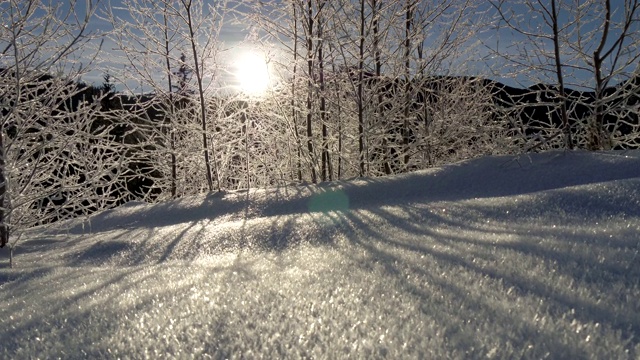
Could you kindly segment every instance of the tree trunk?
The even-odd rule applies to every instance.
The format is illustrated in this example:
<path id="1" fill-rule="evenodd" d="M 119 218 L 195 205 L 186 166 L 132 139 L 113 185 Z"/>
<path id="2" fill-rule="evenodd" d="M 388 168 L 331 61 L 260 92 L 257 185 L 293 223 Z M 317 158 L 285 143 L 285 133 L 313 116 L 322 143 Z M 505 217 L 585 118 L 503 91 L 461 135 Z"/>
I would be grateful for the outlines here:
<path id="1" fill-rule="evenodd" d="M 556 0 L 551 0 L 552 14 L 551 13 L 552 18 L 553 36 L 556 72 L 558 83 L 560 100 L 561 102 L 561 115 L 563 130 L 565 137 L 565 146 L 568 150 L 573 148 L 572 142 L 573 144 L 568 115 L 567 108 L 567 102 L 564 85 L 564 79 L 562 69 L 562 65 L 560 56 L 559 31 L 558 24 L 559 26 L 558 12 L 556 8 Z"/>
<path id="2" fill-rule="evenodd" d="M 299 133 L 298 130 L 298 110 L 296 106 L 296 83 L 297 79 L 298 35 L 298 20 L 296 12 L 296 3 L 292 1 L 294 26 L 293 63 L 292 84 L 291 86 L 292 90 L 291 96 L 292 118 L 297 151 L 297 166 L 296 170 L 297 174 L 297 180 L 302 182 L 302 168 L 301 159 L 302 153 Z"/>
<path id="3" fill-rule="evenodd" d="M 7 203 L 6 199 L 7 191 L 5 172 L 6 162 L 5 163 L 4 140 L 4 131 L 3 126 L 0 126 L 0 248 L 4 247 L 8 244 L 9 240 L 9 228 L 7 223 L 6 212 L 6 207 Z"/>
<path id="4" fill-rule="evenodd" d="M 214 190 L 211 166 L 207 133 L 207 112 L 206 103 L 204 97 L 204 89 L 201 69 L 198 59 L 198 53 L 196 47 L 196 41 L 192 19 L 191 6 L 191 1 L 182 3 L 185 7 L 187 18 L 187 23 L 189 30 L 190 42 L 194 63 L 196 79 L 197 80 L 199 101 L 202 136 L 202 141 L 204 156 L 206 171 L 206 177 L 208 188 L 210 192 Z M 217 188 L 220 189 L 220 182 L 218 178 L 217 184 Z"/>
<path id="5" fill-rule="evenodd" d="M 359 49 L 358 74 L 357 101 L 358 123 L 359 155 L 359 174 L 361 177 L 367 174 L 366 167 L 367 157 L 365 153 L 365 135 L 364 112 L 364 106 L 363 102 L 364 98 L 364 83 L 363 85 L 364 77 L 364 52 L 366 31 L 365 24 L 365 0 L 360 0 L 360 30 Z"/>
<path id="6" fill-rule="evenodd" d="M 171 198 L 175 200 L 177 193 L 177 174 L 176 149 L 176 133 L 174 117 L 176 113 L 173 95 L 173 91 L 172 76 L 170 58 L 168 27 L 167 14 L 167 4 L 165 4 L 163 15 L 164 28 L 165 54 L 168 82 L 169 98 L 169 121 L 168 128 L 170 138 L 171 176 L 170 186 L 171 190 Z"/>
<path id="7" fill-rule="evenodd" d="M 312 120 L 312 98 L 314 81 L 313 76 L 313 32 L 314 28 L 313 5 L 312 0 L 307 0 L 308 12 L 307 52 L 308 75 L 307 100 L 307 114 L 306 118 L 307 134 L 307 144 L 310 161 L 311 179 L 313 183 L 317 183 L 317 176 L 315 166 L 313 141 Z"/>
<path id="8" fill-rule="evenodd" d="M 405 172 L 410 160 L 410 148 L 409 150 L 410 140 L 409 118 L 411 103 L 411 80 L 410 69 L 411 63 L 410 59 L 411 51 L 411 32 L 413 20 L 413 13 L 412 9 L 414 4 L 412 0 L 407 0 L 405 12 L 405 50 L 404 54 L 405 68 L 405 86 L 404 93 L 405 97 L 402 133 L 402 139 L 404 159 L 403 158 Z"/>
<path id="9" fill-rule="evenodd" d="M 321 16 L 321 11 L 325 4 L 324 0 L 322 0 L 319 6 L 318 19 L 318 37 L 319 41 L 318 46 L 318 57 L 319 79 L 320 113 L 320 117 L 322 125 L 322 149 L 321 172 L 322 181 L 326 181 L 331 179 L 329 150 L 328 147 L 328 129 L 326 123 L 326 102 L 325 93 L 324 70 L 323 43 L 323 20 Z"/>
<path id="10" fill-rule="evenodd" d="M 334 116 L 337 122 L 337 134 L 338 138 L 337 151 L 337 162 L 336 177 L 338 180 L 341 179 L 342 171 L 342 159 L 343 155 L 342 151 L 343 145 L 342 114 L 340 88 L 340 83 L 337 76 L 334 76 L 334 86 L 336 93 L 334 106 L 335 106 Z M 331 66 L 333 74 L 339 74 L 335 64 L 334 50 L 332 46 L 331 42 L 328 43 L 329 49 L 329 53 L 332 56 L 331 61 Z"/>
<path id="11" fill-rule="evenodd" d="M 385 124 L 387 122 L 383 120 L 383 104 L 384 98 L 383 93 L 383 89 L 380 87 L 382 83 L 382 72 L 381 74 L 382 65 L 380 45 L 380 23 L 379 18 L 382 6 L 382 3 L 377 0 L 372 0 L 371 5 L 373 21 L 373 41 L 374 55 L 375 77 L 375 83 L 377 86 L 374 91 L 377 93 L 377 103 L 375 106 L 375 120 L 376 126 L 386 128 Z M 383 137 L 382 149 L 383 167 L 385 175 L 389 175 L 392 173 L 391 162 L 392 160 L 390 151 L 386 137 L 386 129 L 382 135 Z"/>
<path id="12" fill-rule="evenodd" d="M 605 0 L 605 22 L 602 37 L 598 47 L 594 52 L 593 57 L 593 63 L 595 79 L 595 91 L 594 114 L 594 119 L 591 124 L 589 144 L 588 143 L 589 150 L 600 150 L 604 148 L 604 112 L 603 106 L 604 88 L 605 87 L 602 72 L 602 65 L 604 60 L 602 53 L 609 34 L 610 23 L 611 19 L 611 7 L 610 0 Z"/>

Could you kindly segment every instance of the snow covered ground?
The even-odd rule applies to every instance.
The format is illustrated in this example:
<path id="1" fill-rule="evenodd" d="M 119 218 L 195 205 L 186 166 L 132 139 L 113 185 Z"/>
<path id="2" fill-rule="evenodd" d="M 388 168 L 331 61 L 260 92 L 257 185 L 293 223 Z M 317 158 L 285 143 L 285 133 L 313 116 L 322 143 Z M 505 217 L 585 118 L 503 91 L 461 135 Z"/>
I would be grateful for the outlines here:
<path id="1" fill-rule="evenodd" d="M 640 151 L 599 153 L 554 152 L 513 157 L 488 157 L 401 176 L 208 195 L 154 205 L 132 204 L 68 224 L 68 230 L 41 230 L 22 239 L 16 250 L 15 269 L 8 268 L 8 250 L 0 251 L 0 358 L 316 358 L 465 359 L 469 358 L 640 359 Z"/>

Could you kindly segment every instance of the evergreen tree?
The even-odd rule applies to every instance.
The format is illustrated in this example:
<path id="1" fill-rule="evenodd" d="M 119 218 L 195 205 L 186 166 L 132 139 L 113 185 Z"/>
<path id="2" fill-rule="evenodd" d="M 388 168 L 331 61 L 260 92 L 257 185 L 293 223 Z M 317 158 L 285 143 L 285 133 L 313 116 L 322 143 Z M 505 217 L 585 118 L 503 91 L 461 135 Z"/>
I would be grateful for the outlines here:
<path id="1" fill-rule="evenodd" d="M 186 63 L 187 59 L 185 53 L 181 53 L 181 55 L 179 59 L 180 65 L 177 71 L 172 74 L 177 77 L 177 85 L 172 85 L 173 89 L 178 95 L 182 97 L 186 97 L 195 94 L 193 90 L 189 89 L 189 84 L 192 78 L 193 71 Z"/>

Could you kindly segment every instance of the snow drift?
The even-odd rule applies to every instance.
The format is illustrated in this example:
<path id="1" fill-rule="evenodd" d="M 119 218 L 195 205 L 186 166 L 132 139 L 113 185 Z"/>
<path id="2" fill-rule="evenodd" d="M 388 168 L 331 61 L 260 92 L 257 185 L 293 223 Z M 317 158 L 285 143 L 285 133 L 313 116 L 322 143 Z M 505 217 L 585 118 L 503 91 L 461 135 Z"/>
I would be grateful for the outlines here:
<path id="1" fill-rule="evenodd" d="M 487 157 L 400 176 L 204 195 L 154 205 L 135 203 L 65 224 L 64 230 L 37 228 L 18 243 L 15 268 L 9 270 L 6 250 L 0 270 L 0 358 L 259 358 L 630 358 L 640 357 L 640 183 L 640 151 L 621 152 L 554 152 L 518 156 Z"/>

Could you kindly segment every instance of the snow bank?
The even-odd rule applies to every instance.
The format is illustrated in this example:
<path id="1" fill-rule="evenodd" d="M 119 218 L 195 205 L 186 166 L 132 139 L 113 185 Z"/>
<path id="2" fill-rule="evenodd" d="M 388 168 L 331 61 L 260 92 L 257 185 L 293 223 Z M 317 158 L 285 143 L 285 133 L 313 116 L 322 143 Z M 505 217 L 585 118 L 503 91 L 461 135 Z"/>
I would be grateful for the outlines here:
<path id="1" fill-rule="evenodd" d="M 640 354 L 640 173 L 640 151 L 619 153 L 555 152 L 516 157 L 488 157 L 421 172 L 379 179 L 357 179 L 326 184 L 205 195 L 156 205 L 133 204 L 70 223 L 66 231 L 40 229 L 21 242 L 16 252 L 16 269 L 0 268 L 0 357 L 5 358 L 226 358 L 303 358 L 637 358 Z"/>

